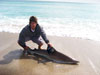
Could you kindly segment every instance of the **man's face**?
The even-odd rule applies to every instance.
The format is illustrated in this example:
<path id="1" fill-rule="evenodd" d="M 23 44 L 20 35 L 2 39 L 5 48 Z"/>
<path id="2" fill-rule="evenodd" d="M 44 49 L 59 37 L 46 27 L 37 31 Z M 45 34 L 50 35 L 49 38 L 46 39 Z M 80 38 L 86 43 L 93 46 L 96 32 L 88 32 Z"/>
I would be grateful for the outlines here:
<path id="1" fill-rule="evenodd" d="M 37 23 L 33 22 L 31 22 L 30 26 L 32 27 L 30 28 L 34 30 L 36 27 Z"/>

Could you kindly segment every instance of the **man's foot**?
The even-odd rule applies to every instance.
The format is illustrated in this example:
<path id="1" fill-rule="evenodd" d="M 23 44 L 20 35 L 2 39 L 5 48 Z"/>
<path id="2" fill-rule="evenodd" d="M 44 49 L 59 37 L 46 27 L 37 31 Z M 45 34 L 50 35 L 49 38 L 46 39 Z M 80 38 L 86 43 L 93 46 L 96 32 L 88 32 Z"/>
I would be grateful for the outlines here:
<path id="1" fill-rule="evenodd" d="M 30 51 L 28 50 L 24 50 L 23 53 L 25 56 L 30 55 L 31 55 Z"/>
<path id="2" fill-rule="evenodd" d="M 43 48 L 39 47 L 37 48 L 40 50 Z"/>
<path id="3" fill-rule="evenodd" d="M 27 50 L 24 50 L 23 53 L 26 57 L 28 54 Z"/>

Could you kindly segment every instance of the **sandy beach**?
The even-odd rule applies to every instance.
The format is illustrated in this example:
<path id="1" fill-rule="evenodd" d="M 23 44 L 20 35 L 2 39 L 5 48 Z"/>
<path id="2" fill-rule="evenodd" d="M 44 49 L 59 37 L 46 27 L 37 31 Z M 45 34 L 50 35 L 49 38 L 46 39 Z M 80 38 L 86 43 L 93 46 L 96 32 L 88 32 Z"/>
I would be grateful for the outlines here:
<path id="1" fill-rule="evenodd" d="M 100 47 L 100 42 L 96 42 L 96 41 L 82 39 L 78 38 L 66 37 L 48 36 L 49 39 L 53 46 L 54 48 L 55 46 L 56 50 L 77 60 L 80 61 L 79 65 L 73 65 L 61 64 L 50 62 L 46 62 L 45 64 L 36 60 L 29 56 L 30 57 L 23 57 L 22 54 L 22 48 L 17 44 L 18 34 L 2 32 L 0 32 L 0 75 L 100 75 L 100 51 L 99 53 Z M 32 49 L 38 46 L 30 41 L 26 43 L 28 44 L 27 45 L 31 47 Z M 46 48 L 46 44 L 44 44 L 43 48 Z"/>

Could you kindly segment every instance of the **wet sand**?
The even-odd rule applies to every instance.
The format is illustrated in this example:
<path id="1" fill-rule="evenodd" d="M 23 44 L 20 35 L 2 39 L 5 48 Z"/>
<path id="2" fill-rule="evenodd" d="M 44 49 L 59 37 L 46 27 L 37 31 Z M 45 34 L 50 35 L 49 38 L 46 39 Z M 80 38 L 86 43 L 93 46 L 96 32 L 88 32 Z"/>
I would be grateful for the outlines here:
<path id="1" fill-rule="evenodd" d="M 61 64 L 50 62 L 49 61 L 44 63 L 38 61 L 34 58 L 30 56 L 28 57 L 23 56 L 22 53 L 22 48 L 17 44 L 18 34 L 9 33 L 1 32 L 0 35 L 0 75 L 100 75 L 100 46 L 100 42 L 98 42 L 90 40 L 85 40 L 76 38 L 66 37 L 62 37 L 48 36 L 49 39 L 52 44 L 56 49 L 57 50 L 62 53 L 71 57 L 79 61 L 80 61 L 79 65 L 73 65 Z M 32 48 L 36 47 L 38 46 L 30 41 L 26 43 Z M 46 48 L 46 44 L 44 44 L 43 48 Z"/>

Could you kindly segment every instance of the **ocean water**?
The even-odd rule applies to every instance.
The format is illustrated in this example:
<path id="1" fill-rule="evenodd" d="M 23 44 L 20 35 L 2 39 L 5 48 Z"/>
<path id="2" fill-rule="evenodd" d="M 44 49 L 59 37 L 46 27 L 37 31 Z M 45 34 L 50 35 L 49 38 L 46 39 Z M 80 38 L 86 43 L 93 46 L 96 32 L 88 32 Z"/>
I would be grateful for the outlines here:
<path id="1" fill-rule="evenodd" d="M 55 36 L 70 37 L 76 37 L 85 39 L 89 39 L 97 41 L 100 41 L 100 4 L 88 3 L 83 3 L 59 2 L 50 2 L 44 1 L 46 2 L 36 1 L 0 1 L 0 32 L 4 32 L 19 33 L 22 29 L 23 27 L 29 23 L 29 17 L 32 16 L 32 15 L 37 17 L 40 25 L 43 27 L 47 35 Z"/>

